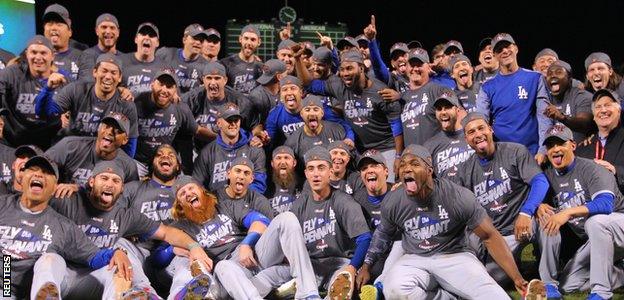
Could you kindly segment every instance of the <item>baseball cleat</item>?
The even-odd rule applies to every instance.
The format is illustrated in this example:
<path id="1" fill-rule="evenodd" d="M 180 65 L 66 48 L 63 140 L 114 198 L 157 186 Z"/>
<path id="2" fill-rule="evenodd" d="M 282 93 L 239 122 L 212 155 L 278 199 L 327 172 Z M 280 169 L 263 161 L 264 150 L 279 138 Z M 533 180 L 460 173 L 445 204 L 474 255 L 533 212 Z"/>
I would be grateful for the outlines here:
<path id="1" fill-rule="evenodd" d="M 56 300 L 60 299 L 60 295 L 59 290 L 55 284 L 51 282 L 46 282 L 38 291 L 35 296 L 35 300 Z"/>
<path id="2" fill-rule="evenodd" d="M 546 289 L 545 285 L 541 280 L 537 279 L 532 279 L 529 283 L 527 287 L 527 292 L 525 298 L 525 300 L 545 300 L 547 299 L 546 294 Z"/>
<path id="3" fill-rule="evenodd" d="M 361 287 L 359 296 L 361 300 L 378 300 L 380 295 L 380 292 L 375 285 L 365 285 Z"/>
<path id="4" fill-rule="evenodd" d="M 350 299 L 353 291 L 353 284 L 354 280 L 352 276 L 349 272 L 344 271 L 339 273 L 334 280 L 331 285 L 328 291 L 329 299 L 332 300 L 346 300 Z"/>
<path id="5" fill-rule="evenodd" d="M 174 300 L 193 300 L 210 299 L 214 298 L 207 296 L 211 294 L 210 292 L 210 288 L 212 284 L 212 280 L 209 275 L 205 274 L 201 274 L 194 278 L 175 296 Z"/>

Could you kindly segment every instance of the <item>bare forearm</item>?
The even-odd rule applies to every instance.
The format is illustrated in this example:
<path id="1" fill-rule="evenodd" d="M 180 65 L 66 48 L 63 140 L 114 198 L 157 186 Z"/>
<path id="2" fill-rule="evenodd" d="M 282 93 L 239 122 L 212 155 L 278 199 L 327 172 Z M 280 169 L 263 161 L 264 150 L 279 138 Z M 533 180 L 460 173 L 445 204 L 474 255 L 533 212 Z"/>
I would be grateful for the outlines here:
<path id="1" fill-rule="evenodd" d="M 163 226 L 162 239 L 164 241 L 175 247 L 183 248 L 188 250 L 190 245 L 196 242 L 192 238 L 181 230 L 176 228 L 162 225 Z"/>
<path id="2" fill-rule="evenodd" d="M 505 272 L 512 280 L 522 277 L 518 269 L 510 250 L 502 236 L 499 234 L 495 234 L 484 240 L 483 241 L 488 251 L 494 260 Z"/>

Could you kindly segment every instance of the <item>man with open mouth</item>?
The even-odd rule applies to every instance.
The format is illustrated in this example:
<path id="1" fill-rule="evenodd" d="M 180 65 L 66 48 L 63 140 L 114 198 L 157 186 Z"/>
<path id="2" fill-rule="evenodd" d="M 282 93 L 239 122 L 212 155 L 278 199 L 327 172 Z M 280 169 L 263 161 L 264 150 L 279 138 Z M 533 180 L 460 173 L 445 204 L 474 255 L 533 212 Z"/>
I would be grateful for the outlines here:
<path id="1" fill-rule="evenodd" d="M 66 76 L 72 81 L 78 79 L 79 67 L 79 61 L 82 51 L 73 47 L 70 42 L 73 34 L 71 26 L 71 21 L 68 10 L 64 7 L 58 4 L 52 4 L 46 8 L 42 17 L 44 36 L 49 39 L 54 47 L 55 54 L 54 63 L 59 69 L 66 72 L 69 76 Z"/>
<path id="2" fill-rule="evenodd" d="M 545 115 L 558 123 L 560 123 L 574 131 L 575 141 L 580 142 L 589 134 L 592 129 L 591 100 L 592 95 L 585 90 L 575 87 L 573 83 L 571 66 L 566 62 L 561 60 L 557 60 L 548 67 L 545 73 L 546 83 L 551 95 L 551 102 L 545 110 Z"/>
<path id="3" fill-rule="evenodd" d="M 256 81 L 260 84 L 250 91 L 249 96 L 248 96 L 254 107 L 254 110 L 259 113 L 262 127 L 257 129 L 257 131 L 264 130 L 264 124 L 266 121 L 270 110 L 280 103 L 280 80 L 287 75 L 286 72 L 286 64 L 278 59 L 270 59 L 263 64 L 262 70 L 262 74 Z M 261 136 L 260 132 L 254 134 Z"/>
<path id="4" fill-rule="evenodd" d="M 586 76 L 585 87 L 589 92 L 594 93 L 602 89 L 608 89 L 614 91 L 620 95 L 624 94 L 624 83 L 621 76 L 615 72 L 612 66 L 611 58 L 606 53 L 600 52 L 594 52 L 587 57 L 585 61 Z"/>
<path id="5" fill-rule="evenodd" d="M 78 66 L 79 70 L 78 79 L 85 81 L 93 81 L 95 76 L 92 71 L 98 63 L 97 60 L 100 55 L 105 54 L 109 54 L 118 58 L 119 59 L 123 53 L 117 49 L 117 44 L 120 33 L 120 29 L 118 21 L 114 15 L 107 13 L 102 13 L 96 20 L 95 27 L 95 31 L 98 41 L 96 45 L 83 51 L 80 57 Z"/>
<path id="6" fill-rule="evenodd" d="M 474 73 L 474 69 L 469 58 L 463 54 L 459 54 L 454 56 L 449 60 L 449 64 L 451 72 L 451 76 L 454 78 L 457 87 L 454 90 L 462 106 L 468 113 L 476 110 L 476 99 L 480 89 L 481 84 L 473 80 Z"/>
<path id="7" fill-rule="evenodd" d="M 207 34 L 203 27 L 196 22 L 187 26 L 183 33 L 182 42 L 183 48 L 164 47 L 157 50 L 155 55 L 165 63 L 174 68 L 176 74 L 180 80 L 179 89 L 183 94 L 201 85 L 203 70 L 208 62 L 202 55 L 203 42 L 207 39 Z"/>
<path id="8" fill-rule="evenodd" d="M 381 221 L 374 233 L 365 261 L 368 266 L 373 265 L 388 249 L 394 235 L 399 232 L 402 234 L 402 246 L 404 253 L 388 270 L 383 283 L 383 294 L 388 299 L 453 298 L 457 296 L 470 299 L 510 299 L 506 293 L 486 271 L 480 261 L 470 252 L 466 250 L 465 233 L 473 233 L 486 243 L 489 251 L 512 279 L 517 290 L 523 294 L 527 287 L 527 283 L 519 272 L 510 251 L 501 235 L 494 227 L 491 220 L 471 192 L 445 179 L 439 179 L 434 176 L 432 165 L 427 159 L 409 152 L 402 157 L 399 169 L 402 186 L 386 195 L 381 210 Z"/>
<path id="9" fill-rule="evenodd" d="M 571 292 L 591 290 L 588 299 L 612 299 L 613 291 L 624 283 L 621 268 L 614 266 L 614 262 L 622 259 L 621 251 L 624 246 L 622 239 L 624 235 L 624 197 L 617 186 L 615 177 L 604 168 L 588 159 L 576 157 L 575 153 L 576 145 L 571 130 L 559 124 L 549 130 L 548 135 L 544 142 L 550 164 L 544 171 L 554 191 L 553 206 L 541 204 L 537 214 L 540 224 L 549 236 L 548 241 L 539 246 L 549 249 L 551 255 L 547 256 L 546 268 L 540 267 L 540 275 L 550 293 L 547 297 L 562 298 L 558 286 L 565 292 Z M 577 237 L 585 242 L 576 252 L 572 259 L 561 270 L 559 258 L 560 247 L 567 244 L 560 234 L 560 228 L 566 224 L 569 226 Z"/>
<path id="10" fill-rule="evenodd" d="M 219 61 L 224 65 L 227 70 L 227 82 L 228 86 L 241 93 L 247 95 L 254 88 L 258 85 L 257 79 L 261 76 L 262 70 L 262 62 L 256 54 L 258 48 L 262 42 L 260 31 L 253 25 L 249 24 L 242 28 L 241 32 L 238 38 L 240 46 L 240 51 Z"/>
<path id="11" fill-rule="evenodd" d="M 302 177 L 298 176 L 295 170 L 298 163 L 293 150 L 287 146 L 279 146 L 273 150 L 271 164 L 272 169 L 271 176 L 272 179 L 267 188 L 266 196 L 270 202 L 275 214 L 281 213 L 285 211 L 290 211 L 293 203 L 300 193 L 303 186 Z"/>
<path id="12" fill-rule="evenodd" d="M 521 144 L 494 141 L 494 135 L 486 117 L 479 113 L 470 113 L 462 121 L 466 141 L 475 152 L 469 159 L 457 166 L 458 174 L 452 178 L 458 184 L 472 191 L 476 197 L 476 202 L 483 207 L 491 219 L 494 226 L 501 235 L 517 261 L 520 261 L 520 254 L 522 250 L 530 241 L 544 238 L 544 234 L 540 231 L 532 217 L 548 192 L 549 184 L 542 171 L 526 148 Z M 486 253 L 485 245 L 480 241 L 478 235 L 470 234 L 468 244 L 484 263 L 489 274 L 502 286 L 506 286 L 509 282 L 508 272 L 504 272 L 503 266 L 495 262 L 494 258 Z"/>
<path id="13" fill-rule="evenodd" d="M 9 181 L 5 182 L 5 181 L 0 182 L 0 195 L 21 193 L 23 189 L 22 182 L 23 182 L 24 166 L 27 161 L 34 156 L 43 155 L 44 152 L 38 147 L 33 145 L 23 145 L 16 148 L 10 155 L 10 164 L 3 167 L 11 170 Z M 8 160 L 2 163 L 7 164 Z"/>
<path id="14" fill-rule="evenodd" d="M 130 90 L 135 97 L 141 93 L 150 91 L 150 83 L 154 80 L 156 73 L 169 65 L 164 62 L 161 57 L 156 57 L 155 53 L 160 44 L 160 38 L 159 31 L 155 24 L 150 22 L 146 22 L 139 25 L 134 40 L 136 47 L 136 52 L 123 54 L 120 58 L 124 67 L 122 79 L 122 84 Z"/>
<path id="15" fill-rule="evenodd" d="M 250 134 L 246 131 L 241 129 L 242 117 L 238 107 L 234 104 L 230 103 L 226 103 L 219 108 L 217 123 L 219 130 L 219 134 L 216 139 L 206 146 L 199 154 L 194 164 L 193 173 L 193 177 L 207 189 L 213 192 L 223 187 L 227 186 L 228 182 L 227 172 L 234 160 L 242 157 L 251 160 L 255 166 L 252 170 L 253 174 L 253 179 L 250 188 L 261 193 L 266 190 L 266 168 L 265 170 L 266 158 L 263 149 L 249 146 Z"/>
<path id="16" fill-rule="evenodd" d="M 486 81 L 490 79 L 495 76 L 498 72 L 499 65 L 498 62 L 494 56 L 491 44 L 491 37 L 486 37 L 481 40 L 478 47 L 479 53 L 478 60 L 480 64 L 478 65 L 474 74 L 474 81 L 482 85 Z"/>

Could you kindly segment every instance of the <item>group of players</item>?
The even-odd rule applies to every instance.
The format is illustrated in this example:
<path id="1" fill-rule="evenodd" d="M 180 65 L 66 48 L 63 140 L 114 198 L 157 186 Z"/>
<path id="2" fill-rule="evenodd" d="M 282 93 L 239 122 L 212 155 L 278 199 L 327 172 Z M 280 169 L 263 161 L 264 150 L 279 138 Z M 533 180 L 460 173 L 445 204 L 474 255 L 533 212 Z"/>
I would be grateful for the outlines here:
<path id="1" fill-rule="evenodd" d="M 55 3 L 46 9 L 42 18 L 44 35 L 35 35 L 17 58 L 0 58 L 0 161 L 2 168 L 0 191 L 0 250 L 11 262 L 11 299 L 74 299 L 261 299 L 266 298 L 327 299 L 411 299 L 510 298 L 503 288 L 514 288 L 529 299 L 562 298 L 562 293 L 589 291 L 588 299 L 609 299 L 624 282 L 624 131 L 620 130 L 622 81 L 606 53 L 591 53 L 585 61 L 586 81 L 574 80 L 571 67 L 549 48 L 537 53 L 532 71 L 518 67 L 518 48 L 512 36 L 503 32 L 480 42 L 479 65 L 474 66 L 457 40 L 438 45 L 429 54 L 419 42 L 395 43 L 390 49 L 390 68 L 382 60 L 374 15 L 361 35 L 334 41 L 319 33 L 320 44 L 291 41 L 289 26 L 281 31 L 276 57 L 263 62 L 255 53 L 261 41 L 259 30 L 250 24 L 239 33 L 240 52 L 219 60 L 221 34 L 193 23 L 184 29 L 181 48 L 159 47 L 159 30 L 153 22 L 139 25 L 135 34 L 136 52 L 123 53 L 116 48 L 120 27 L 115 16 L 105 13 L 94 24 L 99 43 L 89 48 L 71 39 L 73 25 L 68 10 Z M 518 268 L 522 250 L 533 243 L 540 279 L 527 282 Z"/>

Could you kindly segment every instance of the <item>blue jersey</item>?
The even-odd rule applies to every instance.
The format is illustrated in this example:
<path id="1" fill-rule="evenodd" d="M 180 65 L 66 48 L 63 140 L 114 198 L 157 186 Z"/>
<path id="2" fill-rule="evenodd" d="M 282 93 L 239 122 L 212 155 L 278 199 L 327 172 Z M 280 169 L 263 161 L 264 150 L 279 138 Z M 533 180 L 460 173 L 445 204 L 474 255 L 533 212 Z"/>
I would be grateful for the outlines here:
<path id="1" fill-rule="evenodd" d="M 526 146 L 532 154 L 536 154 L 543 140 L 545 131 L 554 124 L 543 113 L 549 102 L 549 95 L 545 85 L 545 81 L 540 73 L 521 68 L 512 74 L 504 75 L 500 73 L 483 84 L 477 98 L 477 111 L 489 117 L 496 137 L 499 141 L 519 143 Z"/>

